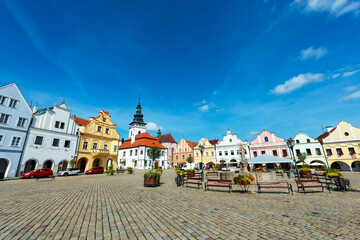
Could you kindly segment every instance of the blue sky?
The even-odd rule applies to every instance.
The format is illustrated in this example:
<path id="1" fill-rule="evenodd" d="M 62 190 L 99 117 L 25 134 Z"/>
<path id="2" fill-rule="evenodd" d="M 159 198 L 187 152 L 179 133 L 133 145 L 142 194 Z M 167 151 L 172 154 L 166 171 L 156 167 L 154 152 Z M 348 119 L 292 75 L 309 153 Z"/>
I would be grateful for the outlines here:
<path id="1" fill-rule="evenodd" d="M 140 92 L 142 99 L 144 120 L 149 123 L 150 130 L 161 126 L 163 133 L 171 132 L 178 142 L 183 135 L 187 140 L 198 141 L 202 136 L 211 139 L 221 138 L 228 128 L 235 132 L 243 140 L 253 140 L 257 132 L 267 129 L 284 138 L 292 137 L 301 130 L 314 137 L 322 134 L 322 127 L 345 120 L 360 128 L 360 0 L 306 0 L 278 1 L 274 0 L 212 1 L 58 1 L 47 0 L 21 1 L 0 0 L 0 85 L 16 81 L 29 103 L 38 103 L 39 107 L 46 107 L 61 102 L 63 98 L 76 115 L 86 119 L 104 109 L 109 111 L 122 137 L 127 137 L 129 124 L 132 120 Z"/>

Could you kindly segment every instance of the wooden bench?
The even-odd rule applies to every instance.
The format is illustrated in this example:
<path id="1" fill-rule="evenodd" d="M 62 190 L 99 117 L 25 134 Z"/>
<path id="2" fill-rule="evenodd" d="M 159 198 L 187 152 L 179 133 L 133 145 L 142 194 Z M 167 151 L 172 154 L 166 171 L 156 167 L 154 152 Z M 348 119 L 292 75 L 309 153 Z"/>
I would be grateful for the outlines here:
<path id="1" fill-rule="evenodd" d="M 332 179 L 323 175 L 313 174 L 312 177 L 314 179 L 316 179 L 320 180 L 321 183 L 325 184 L 329 187 L 332 183 Z"/>
<path id="2" fill-rule="evenodd" d="M 219 173 L 216 171 L 211 171 L 213 172 L 208 172 L 206 173 L 206 177 L 218 177 Z"/>
<path id="3" fill-rule="evenodd" d="M 117 169 L 116 172 L 117 170 L 117 174 L 124 173 L 127 171 L 124 169 Z"/>
<path id="4" fill-rule="evenodd" d="M 231 192 L 232 188 L 232 181 L 230 180 L 213 179 L 207 179 L 207 182 L 205 184 L 205 190 L 209 190 L 209 187 L 222 187 L 229 188 L 229 193 Z"/>
<path id="5" fill-rule="evenodd" d="M 287 189 L 290 195 L 290 191 L 293 195 L 293 192 L 292 185 L 287 182 L 289 181 L 285 180 L 276 180 L 274 181 L 257 181 L 258 191 L 258 193 L 261 193 L 261 189 L 264 188 L 271 189 L 269 188 L 282 189 Z"/>
<path id="6" fill-rule="evenodd" d="M 321 188 L 323 193 L 325 187 L 326 188 L 329 190 L 330 193 L 330 187 L 323 183 L 318 179 L 314 179 L 308 180 L 309 179 L 305 180 L 295 180 L 296 183 L 298 188 L 298 193 L 301 188 L 305 194 L 305 190 L 311 188 Z"/>
<path id="7" fill-rule="evenodd" d="M 197 186 L 199 190 L 201 186 L 202 189 L 202 179 L 200 178 L 188 177 L 184 182 L 188 188 L 188 184 L 193 184 L 197 185 Z"/>
<path id="8" fill-rule="evenodd" d="M 55 176 L 52 175 L 47 177 L 42 177 L 42 179 L 46 179 L 50 178 L 52 182 L 54 179 L 55 181 Z M 40 180 L 40 177 L 36 177 L 38 178 L 35 178 L 35 182 Z"/>

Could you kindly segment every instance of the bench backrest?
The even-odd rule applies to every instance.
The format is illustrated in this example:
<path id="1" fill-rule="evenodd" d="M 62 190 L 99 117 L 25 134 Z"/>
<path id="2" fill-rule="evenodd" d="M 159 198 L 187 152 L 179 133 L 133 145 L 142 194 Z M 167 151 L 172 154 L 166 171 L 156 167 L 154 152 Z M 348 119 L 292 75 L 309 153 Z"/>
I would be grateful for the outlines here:
<path id="1" fill-rule="evenodd" d="M 316 182 L 320 182 L 320 180 L 318 179 L 314 179 L 310 180 L 294 180 L 298 183 L 309 183 Z"/>
<path id="2" fill-rule="evenodd" d="M 187 180 L 197 180 L 201 181 L 203 179 L 199 178 L 194 178 L 188 177 Z"/>
<path id="3" fill-rule="evenodd" d="M 273 181 L 257 181 L 257 183 L 262 184 L 271 184 L 284 183 L 288 183 L 287 180 L 277 180 Z"/>
<path id="4" fill-rule="evenodd" d="M 214 179 L 207 179 L 207 181 L 212 182 L 220 182 L 231 183 L 232 180 L 228 180 Z"/>

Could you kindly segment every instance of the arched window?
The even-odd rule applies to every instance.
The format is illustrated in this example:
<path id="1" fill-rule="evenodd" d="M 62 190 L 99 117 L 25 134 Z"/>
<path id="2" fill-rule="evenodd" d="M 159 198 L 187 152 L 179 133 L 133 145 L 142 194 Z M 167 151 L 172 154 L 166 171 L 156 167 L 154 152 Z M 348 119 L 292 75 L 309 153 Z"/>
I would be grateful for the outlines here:
<path id="1" fill-rule="evenodd" d="M 265 142 L 269 142 L 269 140 L 267 136 L 265 136 L 264 139 Z"/>

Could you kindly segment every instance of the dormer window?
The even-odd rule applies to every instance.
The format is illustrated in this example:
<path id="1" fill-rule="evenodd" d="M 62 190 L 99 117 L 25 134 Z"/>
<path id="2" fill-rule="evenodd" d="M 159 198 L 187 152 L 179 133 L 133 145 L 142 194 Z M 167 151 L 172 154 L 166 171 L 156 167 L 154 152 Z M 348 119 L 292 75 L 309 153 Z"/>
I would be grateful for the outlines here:
<path id="1" fill-rule="evenodd" d="M 231 144 L 232 140 L 232 139 L 230 139 L 229 141 Z"/>
<path id="2" fill-rule="evenodd" d="M 98 127 L 97 131 L 100 132 L 101 132 L 101 126 L 98 126 Z"/>
<path id="3" fill-rule="evenodd" d="M 344 133 L 345 136 L 349 136 L 349 133 L 347 132 Z"/>
<path id="4" fill-rule="evenodd" d="M 103 122 L 106 122 L 106 118 L 103 118 Z"/>
<path id="5" fill-rule="evenodd" d="M 269 140 L 267 136 L 265 136 L 264 139 L 265 142 L 269 142 Z"/>

